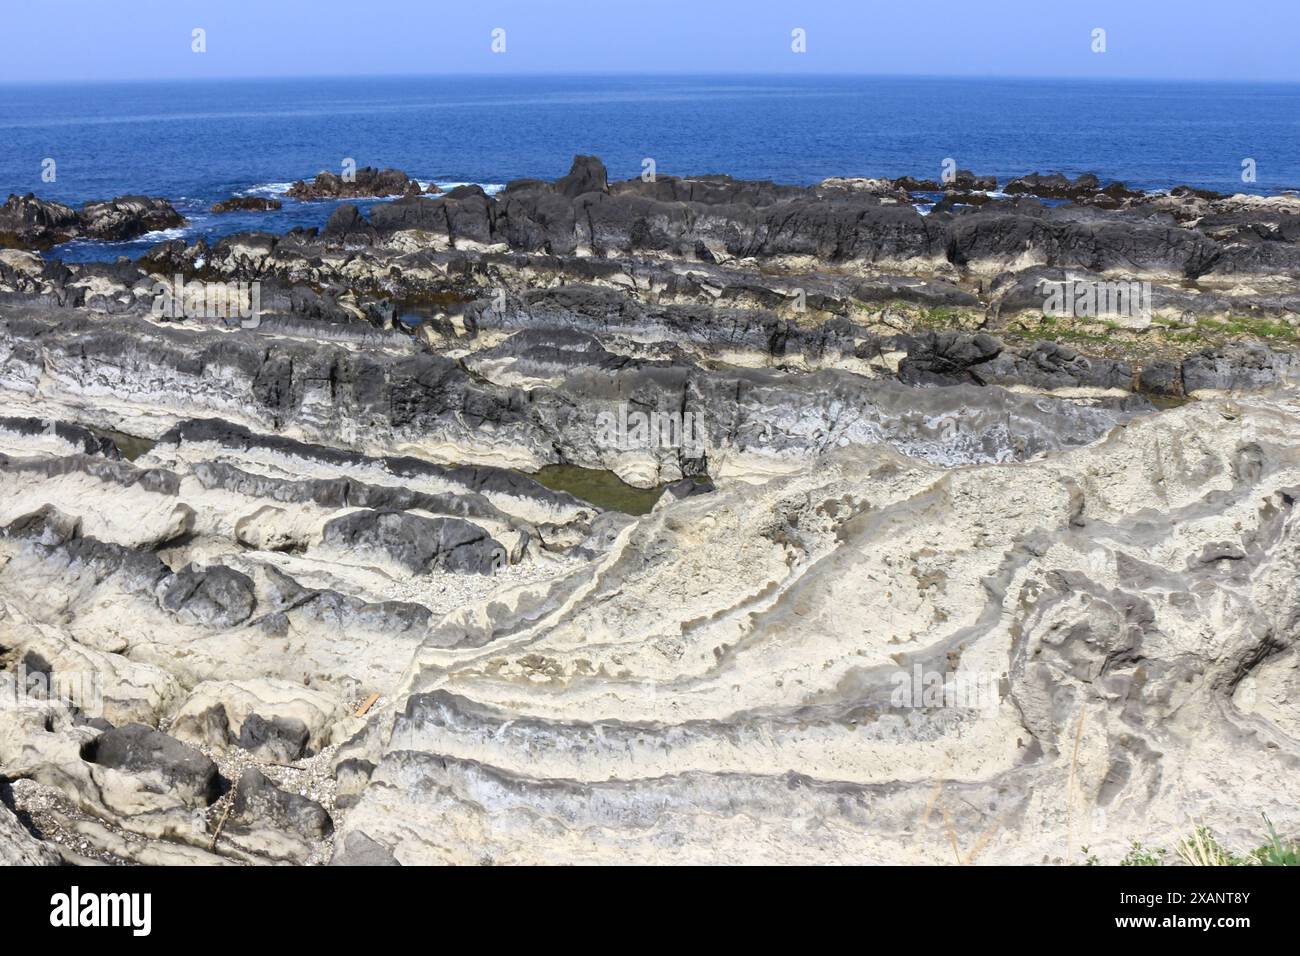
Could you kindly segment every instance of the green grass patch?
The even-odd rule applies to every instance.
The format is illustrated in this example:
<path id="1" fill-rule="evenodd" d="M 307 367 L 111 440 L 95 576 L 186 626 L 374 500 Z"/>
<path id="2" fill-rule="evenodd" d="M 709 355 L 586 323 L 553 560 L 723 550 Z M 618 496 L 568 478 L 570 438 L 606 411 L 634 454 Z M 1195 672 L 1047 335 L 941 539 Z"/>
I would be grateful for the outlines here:
<path id="1" fill-rule="evenodd" d="M 1267 832 L 1266 840 L 1257 848 L 1241 856 L 1224 846 L 1207 826 L 1196 826 L 1191 833 L 1177 841 L 1173 849 L 1175 859 L 1180 863 L 1193 866 L 1300 866 L 1300 843 L 1281 839 L 1269 818 L 1264 816 Z M 1168 860 L 1170 851 L 1166 848 L 1147 846 L 1135 840 L 1125 856 L 1117 862 L 1118 866 L 1164 866 Z M 1084 864 L 1089 866 L 1104 865 L 1102 859 L 1083 846 Z"/>

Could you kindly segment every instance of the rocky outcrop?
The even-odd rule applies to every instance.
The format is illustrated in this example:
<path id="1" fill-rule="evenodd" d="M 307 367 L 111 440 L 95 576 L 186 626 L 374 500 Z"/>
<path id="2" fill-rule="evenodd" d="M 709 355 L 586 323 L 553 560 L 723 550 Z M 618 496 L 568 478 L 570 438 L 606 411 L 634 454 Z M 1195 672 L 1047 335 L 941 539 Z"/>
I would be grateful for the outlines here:
<path id="1" fill-rule="evenodd" d="M 1032 349 L 1020 354 L 1003 351 L 979 372 L 984 383 L 1033 388 L 1061 393 L 1072 390 L 1095 390 L 1099 392 L 1126 392 L 1133 389 L 1133 369 L 1126 363 L 1102 357 L 1087 357 L 1068 347 L 1049 342 L 1039 342 Z"/>
<path id="2" fill-rule="evenodd" d="M 607 191 L 608 181 L 606 168 L 599 158 L 592 156 L 576 156 L 568 175 L 554 182 L 554 191 L 565 197 L 574 198 L 590 193 L 599 193 Z"/>
<path id="3" fill-rule="evenodd" d="M 906 384 L 919 385 L 952 384 L 964 382 L 983 384 L 985 380 L 981 375 L 984 366 L 1002 353 L 1002 344 L 987 334 L 970 334 L 950 333 L 930 333 L 921 337 L 899 365 L 899 377 Z"/>
<path id="4" fill-rule="evenodd" d="M 117 241 L 135 239 L 148 233 L 184 225 L 186 221 L 166 200 L 136 196 L 123 196 L 112 200 L 87 202 L 79 209 L 39 199 L 30 193 L 24 196 L 10 195 L 0 210 L 0 248 L 43 249 L 74 239 Z"/>
<path id="5" fill-rule="evenodd" d="M 983 274 L 1037 266 L 1100 270 L 1125 269 L 1144 277 L 1293 272 L 1299 263 L 1292 243 L 1260 247 L 1257 236 L 1204 229 L 1167 211 L 1171 196 L 1144 196 L 1116 183 L 1103 187 L 1095 177 L 1027 176 L 1007 184 L 1009 194 L 1071 201 L 1070 205 L 1049 208 L 1031 200 L 993 201 L 986 195 L 997 183 L 965 172 L 950 184 L 897 180 L 890 189 L 832 180 L 812 188 L 739 181 L 723 176 L 671 177 L 608 183 L 604 166 L 594 157 L 577 157 L 570 173 L 553 183 L 519 179 L 491 198 L 475 187 L 461 187 L 433 201 L 411 194 L 373 209 L 367 219 L 354 209 L 339 214 L 322 235 L 327 241 L 407 249 L 416 241 L 425 248 L 473 251 L 503 250 L 564 256 L 667 255 L 714 261 L 811 257 L 822 262 L 901 266 L 932 273 L 946 263 Z M 949 191 L 953 201 L 927 218 L 899 198 L 903 193 L 930 188 Z M 1201 200 L 1208 208 L 1242 209 L 1231 200 Z M 1243 216 L 1273 215 L 1262 207 Z"/>
<path id="6" fill-rule="evenodd" d="M 235 745 L 252 752 L 263 752 L 272 762 L 289 763 L 316 752 L 328 745 L 332 726 L 342 716 L 340 706 L 330 694 L 303 684 L 282 680 L 259 678 L 245 681 L 207 681 L 195 687 L 173 716 L 170 731 L 177 738 L 197 746 L 220 750 Z"/>
<path id="7" fill-rule="evenodd" d="M 1189 356 L 1182 364 L 1182 384 L 1184 392 L 1191 395 L 1207 391 L 1235 391 L 1265 388 L 1286 380 L 1293 367 L 1292 357 L 1288 354 L 1280 355 L 1261 345 L 1245 344 L 1205 350 Z"/>
<path id="8" fill-rule="evenodd" d="M 243 722 L 238 740 L 239 747 L 276 763 L 289 764 L 305 755 L 310 731 L 305 724 L 294 718 L 274 717 L 270 721 L 257 714 L 250 714 Z"/>
<path id="9" fill-rule="evenodd" d="M 320 804 L 308 798 L 281 789 L 256 768 L 249 768 L 240 777 L 236 785 L 230 815 L 222 831 L 224 841 L 257 858 L 296 863 L 306 863 L 315 845 L 333 832 L 332 819 Z"/>
<path id="10" fill-rule="evenodd" d="M 346 839 L 330 859 L 330 865 L 341 866 L 400 866 L 392 853 L 381 845 L 359 832 L 348 833 Z"/>
<path id="11" fill-rule="evenodd" d="M 217 214 L 241 211 L 252 212 L 274 211 L 282 208 L 282 203 L 279 199 L 251 196 L 237 196 L 215 203 L 210 207 L 210 211 Z"/>
<path id="12" fill-rule="evenodd" d="M 300 200 L 313 200 L 368 197 L 380 197 L 421 193 L 422 189 L 419 183 L 400 170 L 363 167 L 358 169 L 350 176 L 344 176 L 327 171 L 320 171 L 312 182 L 300 180 L 293 183 L 287 193 L 289 197 Z"/>
<path id="13" fill-rule="evenodd" d="M 1126 201 L 1141 198 L 1143 194 L 1129 189 L 1122 183 L 1114 182 L 1103 187 L 1099 178 L 1093 173 L 1084 173 L 1072 180 L 1059 173 L 1043 175 L 1036 172 L 1008 181 L 1003 191 L 1011 195 L 1028 195 L 1041 198 L 1065 200 L 1107 208 L 1116 208 Z"/>
<path id="14" fill-rule="evenodd" d="M 199 752 L 164 734 L 141 724 L 128 724 L 123 727 L 108 729 L 83 747 L 82 757 L 91 763 L 135 776 L 145 782 L 145 786 L 178 796 L 185 803 L 192 806 L 205 806 L 213 802 L 219 794 L 219 777 L 216 764 Z"/>
<path id="15" fill-rule="evenodd" d="M 83 384 L 115 377 L 123 335 L 146 346 L 157 371 L 147 382 L 120 382 L 119 397 L 149 419 L 170 406 L 174 415 L 237 416 L 255 430 L 267 433 L 290 427 L 322 444 L 435 449 L 454 444 L 471 461 L 483 433 L 494 436 L 478 460 L 503 460 L 528 471 L 553 462 L 612 470 L 643 487 L 701 472 L 785 471 L 809 455 L 841 442 L 884 441 L 915 454 L 954 461 L 1025 455 L 1096 437 L 1130 411 L 1120 407 L 1085 407 L 1000 393 L 981 397 L 945 388 L 916 397 L 898 381 L 880 381 L 830 367 L 807 377 L 779 368 L 711 369 L 686 360 L 623 359 L 598 347 L 576 352 L 563 337 L 552 351 L 531 336 L 463 364 L 440 354 L 373 352 L 292 343 L 265 347 L 255 341 L 129 323 L 117 329 L 74 322 L 11 324 L 0 338 L 0 356 L 9 355 L 14 383 L 43 381 L 43 390 L 62 389 L 68 400 L 79 402 Z M 182 615 L 243 614 L 248 607 L 223 585 L 218 602 L 194 571 L 179 574 L 164 599 Z M 691 440 L 629 431 L 628 396 L 659 421 L 691 423 Z M 934 418 L 927 423 L 897 416 L 903 407 L 927 407 Z M 1008 443 L 1003 430 L 1007 421 L 1014 422 L 1019 438 Z M 899 367 L 903 383 L 909 382 L 908 367 Z"/>
<path id="16" fill-rule="evenodd" d="M 478 526 L 458 518 L 424 518 L 406 513 L 360 510 L 333 520 L 324 526 L 323 541 L 325 545 L 355 553 L 372 551 L 399 565 L 409 573 L 422 574 L 435 570 L 489 574 L 506 564 L 506 550 Z"/>
<path id="17" fill-rule="evenodd" d="M 849 193 L 860 192 L 898 202 L 910 202 L 911 198 L 907 190 L 900 186 L 893 180 L 873 178 L 830 177 L 817 184 L 822 191 L 837 192 L 841 191 Z"/>
<path id="18" fill-rule="evenodd" d="M 160 606 L 175 613 L 180 619 L 212 626 L 233 626 L 248 619 L 255 605 L 253 582 L 245 575 L 226 567 L 218 566 L 201 570 L 191 565 L 166 579 L 160 590 Z"/>
<path id="19" fill-rule="evenodd" d="M 10 195 L 0 211 L 0 247 L 15 248 L 47 248 L 76 236 L 82 227 L 81 219 L 74 208 L 59 203 L 37 199 L 33 194 L 29 193 L 24 196 Z"/>

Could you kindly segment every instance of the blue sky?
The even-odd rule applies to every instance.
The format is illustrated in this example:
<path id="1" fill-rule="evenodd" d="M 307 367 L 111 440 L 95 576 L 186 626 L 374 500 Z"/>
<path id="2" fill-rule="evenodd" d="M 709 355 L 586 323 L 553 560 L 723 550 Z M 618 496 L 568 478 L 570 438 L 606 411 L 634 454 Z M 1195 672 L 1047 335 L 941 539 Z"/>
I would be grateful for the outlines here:
<path id="1" fill-rule="evenodd" d="M 846 73 L 1300 81 L 1300 0 L 1091 0 L 922 0 L 906 4 L 889 0 L 490 0 L 122 0 L 7 0 L 1 13 L 8 37 L 0 64 L 0 82 L 449 73 Z M 806 54 L 791 52 L 791 30 L 806 30 Z M 206 30 L 207 52 L 191 52 L 194 28 Z M 506 51 L 491 53 L 493 29 L 505 29 Z M 1106 30 L 1106 53 L 1092 52 L 1092 31 Z"/>

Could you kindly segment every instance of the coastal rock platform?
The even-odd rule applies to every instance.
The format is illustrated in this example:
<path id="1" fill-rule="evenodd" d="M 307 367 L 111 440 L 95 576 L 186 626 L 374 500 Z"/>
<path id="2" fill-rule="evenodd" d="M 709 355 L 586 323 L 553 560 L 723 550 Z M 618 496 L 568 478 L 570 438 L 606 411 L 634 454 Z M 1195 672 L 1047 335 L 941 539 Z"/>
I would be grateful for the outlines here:
<path id="1" fill-rule="evenodd" d="M 596 157 L 577 157 L 567 176 L 430 195 L 402 172 L 367 170 L 359 185 L 301 180 L 303 197 L 401 196 L 363 209 L 345 203 L 318 229 L 160 242 L 134 262 L 62 263 L 58 242 L 138 235 L 173 222 L 165 199 L 67 206 L 14 196 L 0 213 L 0 862 L 229 864 L 632 863 L 1079 863 L 1211 825 L 1225 845 L 1248 847 L 1265 814 L 1281 834 L 1300 832 L 1300 720 L 1296 719 L 1300 484 L 1300 200 L 1176 191 L 1148 195 L 1095 178 L 1033 174 L 1003 185 L 969 172 L 949 183 L 839 178 L 804 187 L 709 176 L 612 182 Z M 195 308 L 157 309 L 176 279 L 199 292 Z M 215 287 L 239 289 L 238 307 L 210 308 Z"/>

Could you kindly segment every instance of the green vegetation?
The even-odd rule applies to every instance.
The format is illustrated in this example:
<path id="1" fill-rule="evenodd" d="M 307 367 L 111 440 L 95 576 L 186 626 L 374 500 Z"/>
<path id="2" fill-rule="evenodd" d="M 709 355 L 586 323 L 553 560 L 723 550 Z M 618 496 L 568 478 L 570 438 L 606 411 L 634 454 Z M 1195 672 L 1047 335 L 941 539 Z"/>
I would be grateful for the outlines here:
<path id="1" fill-rule="evenodd" d="M 1190 866 L 1300 866 L 1300 843 L 1282 841 L 1268 816 L 1264 816 L 1268 838 L 1266 843 L 1244 855 L 1238 855 L 1222 845 L 1207 826 L 1197 825 L 1188 836 L 1179 840 L 1174 848 L 1177 861 Z M 1165 866 L 1168 850 L 1164 848 L 1146 846 L 1134 840 L 1128 852 L 1119 862 L 1119 866 Z M 1084 865 L 1091 866 L 1103 865 L 1103 861 L 1086 846 L 1083 846 Z"/>
<path id="2" fill-rule="evenodd" d="M 953 309 L 946 307 L 934 307 L 921 312 L 921 324 L 931 329 L 948 328 L 961 325 L 955 319 L 956 314 Z"/>
<path id="3" fill-rule="evenodd" d="M 1230 317 L 1226 320 L 1202 319 L 1197 321 L 1196 327 L 1211 333 L 1217 333 L 1230 337 L 1249 337 L 1288 342 L 1295 342 L 1300 339 L 1300 333 L 1296 328 L 1285 322 L 1261 318 L 1239 317 Z"/>
<path id="4" fill-rule="evenodd" d="M 1026 330 L 1033 332 L 1029 337 L 1034 339 L 1043 338 L 1059 343 L 1087 346 L 1115 345 L 1114 337 L 1106 331 L 1094 328 L 1096 323 L 1085 326 L 1064 323 L 1055 316 L 1044 315 L 1040 317 L 1036 328 Z M 1105 323 L 1102 328 L 1117 329 L 1122 328 L 1115 323 Z"/>
<path id="5" fill-rule="evenodd" d="M 962 308 L 946 306 L 923 307 L 914 302 L 895 300 L 884 302 L 865 302 L 853 299 L 853 319 L 868 325 L 881 323 L 899 331 L 975 331 L 984 325 L 986 317 L 983 307 L 973 308 Z"/>
<path id="6" fill-rule="evenodd" d="M 1196 826 L 1191 835 L 1180 840 L 1177 846 L 1177 854 L 1185 864 L 1195 866 L 1233 866 L 1246 865 L 1253 860 L 1249 857 L 1244 858 L 1236 855 L 1219 843 L 1208 828 L 1204 826 Z"/>
<path id="7" fill-rule="evenodd" d="M 1138 841 L 1133 841 L 1130 850 L 1120 862 L 1119 866 L 1160 866 L 1164 865 L 1167 851 L 1163 848 L 1150 848 L 1146 847 Z"/>
<path id="8" fill-rule="evenodd" d="M 1267 866 L 1300 866 L 1300 844 L 1292 842 L 1284 844 L 1278 836 L 1272 822 L 1265 816 L 1265 820 L 1268 827 L 1269 843 L 1255 850 L 1251 855 L 1256 863 Z"/>
<path id="9" fill-rule="evenodd" d="M 855 300 L 853 318 L 870 326 L 877 323 L 897 332 L 986 331 L 1012 346 L 1024 346 L 1045 339 L 1091 354 L 1101 354 L 1129 361 L 1144 362 L 1156 357 L 1176 358 L 1191 351 L 1245 339 L 1256 339 L 1280 348 L 1300 346 L 1300 326 L 1275 317 L 1230 315 L 1225 318 L 1200 318 L 1187 322 L 1171 317 L 1155 317 L 1147 328 L 1138 328 L 1102 317 L 1079 318 L 1033 313 L 1009 314 L 991 322 L 983 309 L 945 306 L 924 307 L 914 302 L 897 301 L 868 303 Z"/>

